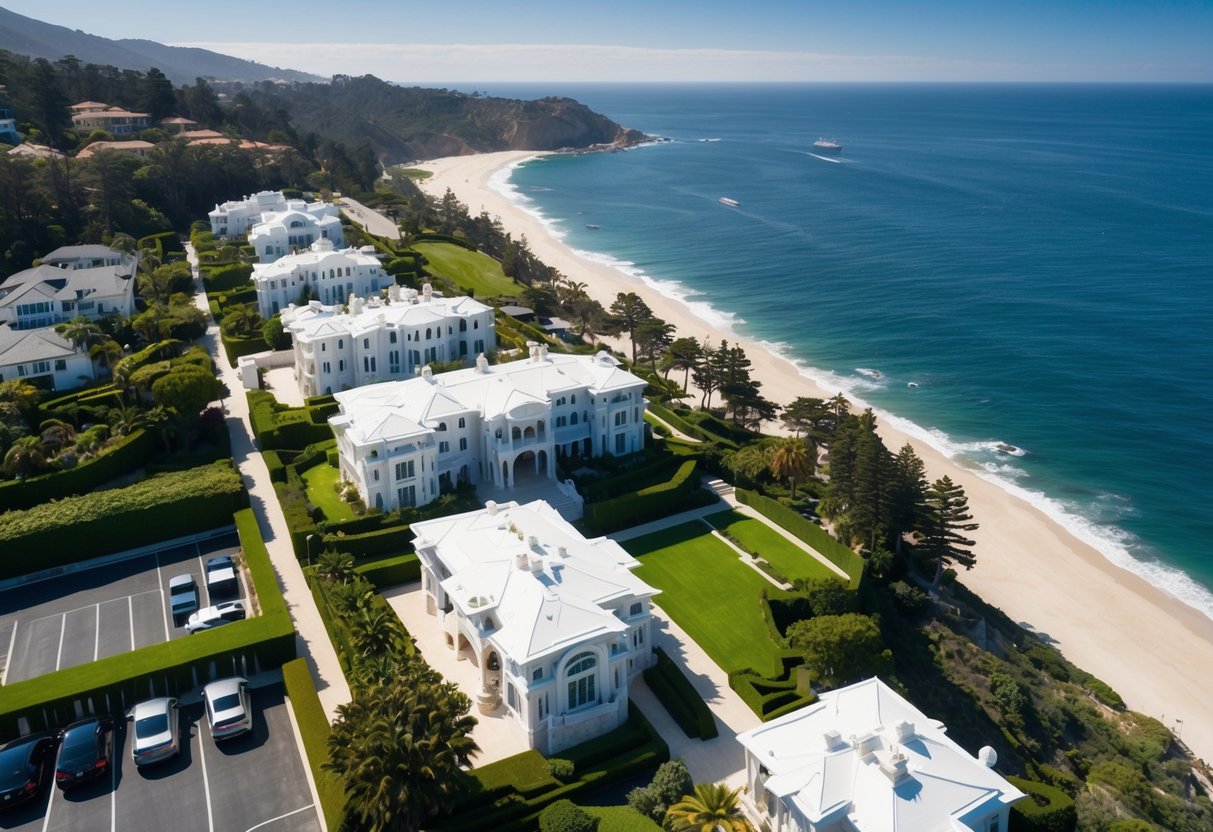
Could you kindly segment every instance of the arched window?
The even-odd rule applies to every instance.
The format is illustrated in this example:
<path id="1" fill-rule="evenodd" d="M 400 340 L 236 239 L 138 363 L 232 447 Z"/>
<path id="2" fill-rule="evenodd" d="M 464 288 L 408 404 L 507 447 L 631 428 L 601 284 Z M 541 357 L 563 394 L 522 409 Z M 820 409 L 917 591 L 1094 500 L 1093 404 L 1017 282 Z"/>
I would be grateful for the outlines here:
<path id="1" fill-rule="evenodd" d="M 437 427 L 437 431 L 441 432 L 445 432 L 447 429 L 447 425 L 445 421 L 441 421 Z"/>
<path id="2" fill-rule="evenodd" d="M 425 336 L 426 340 L 430 340 L 432 337 L 432 331 L 431 327 L 426 329 L 426 334 Z"/>
<path id="3" fill-rule="evenodd" d="M 460 417 L 458 421 L 458 427 L 463 430 L 466 426 L 466 421 L 465 417 Z"/>
<path id="4" fill-rule="evenodd" d="M 566 675 L 568 694 L 568 708 L 570 712 L 596 703 L 596 672 L 597 660 L 595 655 L 589 651 L 577 655 L 570 661 L 566 668 Z"/>
<path id="5" fill-rule="evenodd" d="M 578 424 L 578 413 L 574 411 L 571 415 L 571 424 L 574 425 Z"/>

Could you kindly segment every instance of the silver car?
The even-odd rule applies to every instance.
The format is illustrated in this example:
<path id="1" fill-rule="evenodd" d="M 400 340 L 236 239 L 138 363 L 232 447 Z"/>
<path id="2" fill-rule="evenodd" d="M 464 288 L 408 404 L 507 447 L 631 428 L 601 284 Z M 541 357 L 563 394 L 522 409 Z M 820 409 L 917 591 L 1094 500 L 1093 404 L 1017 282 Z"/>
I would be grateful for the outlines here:
<path id="1" fill-rule="evenodd" d="M 204 688 L 202 697 L 205 704 L 207 717 L 212 736 L 218 741 L 237 736 L 250 731 L 252 727 L 252 714 L 247 680 L 240 677 L 233 677 L 212 682 Z"/>
<path id="2" fill-rule="evenodd" d="M 232 601 L 201 609 L 190 616 L 185 626 L 187 633 L 192 633 L 211 629 L 231 622 L 245 620 L 247 612 L 242 601 Z"/>
<path id="3" fill-rule="evenodd" d="M 133 762 L 138 766 L 149 765 L 175 757 L 181 751 L 178 702 L 175 698 L 159 698 L 137 703 L 128 715 L 134 726 L 132 745 Z"/>

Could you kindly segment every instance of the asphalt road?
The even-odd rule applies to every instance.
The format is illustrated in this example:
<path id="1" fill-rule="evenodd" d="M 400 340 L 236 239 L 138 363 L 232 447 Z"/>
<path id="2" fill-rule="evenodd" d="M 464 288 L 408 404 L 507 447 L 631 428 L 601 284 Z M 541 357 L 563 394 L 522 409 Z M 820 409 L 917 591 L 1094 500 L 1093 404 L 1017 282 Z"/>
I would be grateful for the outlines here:
<path id="1" fill-rule="evenodd" d="M 39 832 L 252 832 L 322 832 L 323 827 L 308 786 L 302 753 L 298 746 L 280 684 L 253 692 L 254 723 L 253 732 L 217 745 L 211 736 L 200 704 L 182 709 L 182 753 L 174 760 L 141 770 L 131 763 L 129 723 L 119 723 L 115 746 L 122 748 L 111 776 L 65 794 L 47 783 L 37 801 L 0 815 L 0 829 Z"/>
<path id="2" fill-rule="evenodd" d="M 188 616 L 173 618 L 168 602 L 168 581 L 177 574 L 192 574 L 198 586 L 198 607 L 210 605 L 204 574 L 206 558 L 221 554 L 235 554 L 240 544 L 233 533 L 196 544 L 175 547 L 122 562 L 79 571 L 64 576 L 0 592 L 0 684 L 9 684 L 187 635 L 183 627 Z"/>

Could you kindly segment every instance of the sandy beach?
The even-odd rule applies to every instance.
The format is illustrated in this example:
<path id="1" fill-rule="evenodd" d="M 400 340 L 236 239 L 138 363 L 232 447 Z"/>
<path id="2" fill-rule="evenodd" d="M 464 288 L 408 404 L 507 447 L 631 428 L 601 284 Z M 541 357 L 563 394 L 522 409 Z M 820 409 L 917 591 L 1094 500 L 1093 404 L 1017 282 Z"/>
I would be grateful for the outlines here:
<path id="1" fill-rule="evenodd" d="M 910 440 L 925 463 L 931 480 L 946 474 L 963 486 L 980 529 L 974 533 L 978 566 L 960 576 L 964 583 L 1022 625 L 1052 640 L 1070 660 L 1109 683 L 1131 707 L 1155 717 L 1176 730 L 1197 755 L 1213 762 L 1213 720 L 1205 692 L 1213 678 L 1213 620 L 1116 565 L 1027 502 L 1013 496 L 956 461 L 884 424 L 880 432 L 892 451 Z M 688 306 L 653 291 L 648 285 L 615 269 L 578 256 L 532 216 L 493 189 L 489 180 L 499 169 L 537 155 L 526 151 L 445 158 L 414 165 L 435 174 L 420 184 L 429 193 L 440 197 L 448 188 L 476 214 L 482 209 L 498 217 L 513 235 L 525 235 L 534 254 L 570 278 L 585 283 L 589 294 L 608 307 L 618 292 L 633 291 L 643 296 L 656 315 L 676 325 L 679 335 L 742 343 L 768 398 L 782 405 L 801 395 L 828 398 L 838 391 L 819 388 L 787 361 L 772 354 L 757 343 L 719 329 L 694 314 Z"/>

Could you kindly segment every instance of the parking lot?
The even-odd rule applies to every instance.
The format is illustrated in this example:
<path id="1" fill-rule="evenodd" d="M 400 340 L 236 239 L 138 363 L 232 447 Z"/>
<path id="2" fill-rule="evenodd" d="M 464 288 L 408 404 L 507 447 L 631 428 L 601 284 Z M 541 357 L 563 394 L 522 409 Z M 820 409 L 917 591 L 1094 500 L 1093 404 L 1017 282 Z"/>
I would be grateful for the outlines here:
<path id="1" fill-rule="evenodd" d="M 205 581 L 205 562 L 208 557 L 238 552 L 240 542 L 233 532 L 198 543 L 179 546 L 124 561 L 81 570 L 64 576 L 0 591 L 0 684 L 8 684 L 187 635 L 183 626 L 188 615 L 174 620 L 169 604 L 168 582 L 174 576 L 190 573 L 197 583 L 198 607 L 211 605 Z M 242 582 L 239 597 L 246 595 Z"/>
<path id="2" fill-rule="evenodd" d="M 119 722 L 114 747 L 122 749 L 110 776 L 65 794 L 49 783 L 34 803 L 0 814 L 0 829 L 39 832 L 164 832 L 288 832 L 321 832 L 323 827 L 308 784 L 302 756 L 293 729 L 280 683 L 253 692 L 253 732 L 216 744 L 210 734 L 201 703 L 181 708 L 182 753 L 172 761 L 138 770 L 131 760 L 129 723 Z"/>

